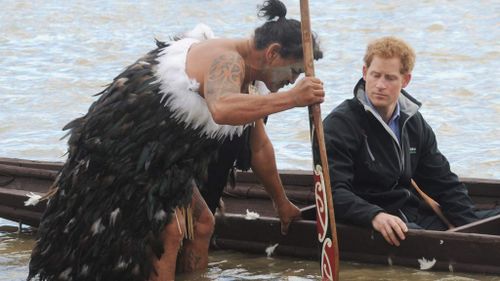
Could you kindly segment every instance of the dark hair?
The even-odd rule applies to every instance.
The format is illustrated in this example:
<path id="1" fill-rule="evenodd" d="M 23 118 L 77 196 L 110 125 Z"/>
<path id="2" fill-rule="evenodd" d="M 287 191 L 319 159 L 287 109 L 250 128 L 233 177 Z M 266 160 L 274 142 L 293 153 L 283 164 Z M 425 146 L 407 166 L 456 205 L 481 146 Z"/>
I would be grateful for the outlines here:
<path id="1" fill-rule="evenodd" d="M 303 58 L 302 42 L 301 23 L 294 19 L 287 19 L 285 18 L 287 11 L 286 7 L 280 0 L 266 0 L 259 8 L 258 16 L 268 20 L 263 25 L 255 29 L 254 34 L 254 42 L 257 49 L 260 50 L 265 48 L 272 43 L 279 43 L 282 47 L 279 53 L 284 58 L 292 57 L 298 59 Z M 314 59 L 319 59 L 323 57 L 323 54 L 318 45 L 317 38 L 314 32 L 312 35 Z"/>

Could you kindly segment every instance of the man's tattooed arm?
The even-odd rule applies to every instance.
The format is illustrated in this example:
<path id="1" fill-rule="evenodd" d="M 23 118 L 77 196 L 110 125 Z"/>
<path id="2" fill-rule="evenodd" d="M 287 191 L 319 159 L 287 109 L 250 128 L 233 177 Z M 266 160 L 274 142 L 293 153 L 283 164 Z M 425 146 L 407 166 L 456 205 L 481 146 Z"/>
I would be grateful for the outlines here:
<path id="1" fill-rule="evenodd" d="M 241 86 L 244 79 L 245 71 L 243 58 L 237 54 L 223 54 L 215 59 L 210 67 L 205 83 L 205 98 L 209 105 L 222 96 L 234 93 L 241 93 Z"/>

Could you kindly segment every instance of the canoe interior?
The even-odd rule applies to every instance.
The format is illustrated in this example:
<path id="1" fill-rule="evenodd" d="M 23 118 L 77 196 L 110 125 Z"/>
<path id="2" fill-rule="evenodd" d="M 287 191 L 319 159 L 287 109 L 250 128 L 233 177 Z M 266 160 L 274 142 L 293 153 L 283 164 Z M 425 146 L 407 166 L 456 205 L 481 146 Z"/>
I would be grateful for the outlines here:
<path id="1" fill-rule="evenodd" d="M 468 233 L 477 233 L 495 235 L 500 235 L 500 214 L 495 216 L 478 221 L 450 230 L 451 232 Z"/>
<path id="2" fill-rule="evenodd" d="M 318 248 L 315 219 L 314 195 L 312 173 L 302 171 L 281 171 L 281 177 L 289 199 L 303 210 L 303 219 L 292 224 L 288 235 L 284 236 L 280 234 L 280 225 L 272 204 L 263 188 L 252 173 L 244 172 L 237 173 L 237 184 L 235 188 L 227 187 L 223 196 L 224 212 L 216 215 L 216 229 L 213 240 L 215 248 L 231 249 L 263 254 L 268 246 L 279 244 L 272 255 L 284 255 L 317 260 L 320 252 Z M 425 259 L 436 262 L 432 269 L 500 274 L 500 216 L 498 216 L 444 232 L 410 230 L 406 239 L 399 248 L 387 244 L 381 235 L 371 230 L 337 223 L 337 230 L 341 259 L 371 263 L 402 265 L 419 268 L 419 259 Z M 20 159 L 0 158 L 0 217 L 37 227 L 46 203 L 35 206 L 24 206 L 27 192 L 44 193 L 53 182 L 63 163 L 24 160 Z M 500 205 L 500 181 L 479 179 L 461 178 L 467 184 L 471 197 L 479 208 L 490 208 Z M 246 210 L 259 213 L 260 218 L 256 220 L 245 220 Z"/>

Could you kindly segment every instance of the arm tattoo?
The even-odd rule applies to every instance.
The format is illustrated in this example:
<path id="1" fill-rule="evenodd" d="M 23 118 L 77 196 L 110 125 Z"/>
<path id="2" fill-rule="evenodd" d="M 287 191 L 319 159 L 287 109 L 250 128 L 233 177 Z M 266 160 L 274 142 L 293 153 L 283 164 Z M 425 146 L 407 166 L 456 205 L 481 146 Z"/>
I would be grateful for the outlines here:
<path id="1" fill-rule="evenodd" d="M 240 55 L 233 54 L 224 54 L 215 59 L 210 67 L 206 83 L 206 99 L 213 98 L 230 93 L 241 92 L 241 84 L 244 77 L 244 62 Z"/>

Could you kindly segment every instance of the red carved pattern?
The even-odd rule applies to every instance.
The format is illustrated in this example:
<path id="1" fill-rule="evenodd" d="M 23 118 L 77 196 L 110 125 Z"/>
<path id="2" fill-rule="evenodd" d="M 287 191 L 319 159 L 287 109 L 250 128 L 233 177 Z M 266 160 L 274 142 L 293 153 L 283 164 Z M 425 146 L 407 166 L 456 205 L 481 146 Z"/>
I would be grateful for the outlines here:
<path id="1" fill-rule="evenodd" d="M 315 199 L 317 214 L 317 223 L 318 241 L 322 244 L 321 262 L 322 280 L 333 280 L 333 270 L 335 254 L 334 247 L 331 237 L 328 237 L 329 218 L 326 194 L 322 169 L 321 165 L 316 165 L 314 172 L 315 192 Z"/>
<path id="2" fill-rule="evenodd" d="M 322 276 L 322 280 L 333 280 L 334 266 L 335 249 L 332 241 L 330 238 L 326 238 L 323 242 L 322 246 L 321 265 Z"/>
<path id="3" fill-rule="evenodd" d="M 328 217 L 327 202 L 322 171 L 321 165 L 317 165 L 314 171 L 315 193 L 315 198 L 317 217 L 317 225 L 318 239 L 320 243 L 323 243 L 327 233 L 328 229 Z"/>

